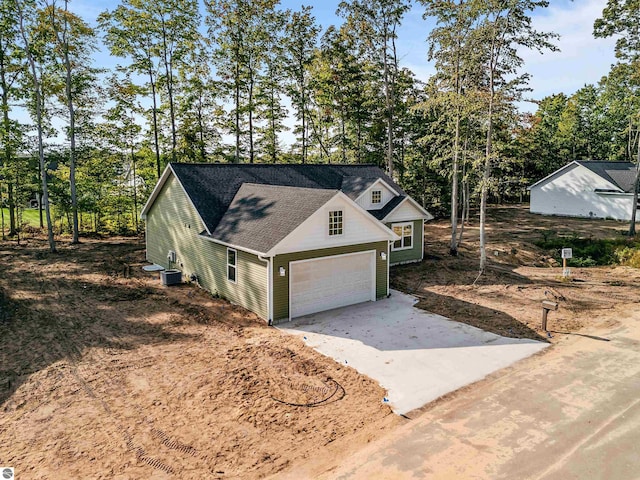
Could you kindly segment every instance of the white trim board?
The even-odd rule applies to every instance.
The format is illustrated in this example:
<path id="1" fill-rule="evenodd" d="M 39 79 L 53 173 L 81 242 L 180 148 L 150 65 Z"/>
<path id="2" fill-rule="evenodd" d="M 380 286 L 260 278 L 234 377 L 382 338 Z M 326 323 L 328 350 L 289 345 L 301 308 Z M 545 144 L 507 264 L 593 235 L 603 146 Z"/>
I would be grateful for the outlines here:
<path id="1" fill-rule="evenodd" d="M 338 247 L 363 243 L 371 243 L 380 241 L 397 240 L 397 236 L 385 225 L 363 209 L 343 192 L 337 191 L 335 195 L 319 208 L 303 222 L 267 252 L 263 256 L 271 256 L 327 248 Z M 343 236 L 328 237 L 328 234 L 322 238 L 322 243 L 316 244 L 311 242 L 307 245 L 297 248 L 298 242 L 293 242 L 297 238 L 308 238 L 306 233 L 310 226 L 319 221 L 324 227 L 325 220 L 324 215 L 338 200 L 346 209 L 343 215 Z M 348 234 L 352 231 L 354 215 L 364 222 L 380 232 L 379 236 L 372 237 L 363 241 L 354 241 L 348 238 Z M 329 241 L 333 238 L 339 238 L 344 237 L 344 241 Z"/>
<path id="2" fill-rule="evenodd" d="M 582 168 L 595 175 L 612 186 L 616 191 L 622 192 L 622 190 L 616 185 L 612 183 L 608 180 L 585 166 L 580 164 L 578 161 L 574 160 L 548 175 L 542 179 L 536 182 L 527 188 L 527 190 L 531 191 L 531 189 L 540 185 L 557 176 L 561 176 L 562 173 L 570 167 L 576 165 L 574 166 Z"/>
<path id="3" fill-rule="evenodd" d="M 408 218 L 406 219 L 393 219 L 394 213 L 403 205 L 408 202 L 416 209 L 417 209 L 420 215 L 411 218 L 414 220 L 423 219 L 428 221 L 433 219 L 434 217 L 428 212 L 419 204 L 409 196 L 406 196 L 395 208 L 384 217 L 381 221 L 387 223 L 394 222 L 407 221 L 412 220 Z"/>
<path id="4" fill-rule="evenodd" d="M 396 196 L 400 194 L 394 189 L 386 182 L 381 178 L 379 178 L 375 181 L 359 195 L 353 200 L 356 202 L 363 197 L 369 192 L 374 189 L 375 186 L 381 183 L 383 185 Z"/>
<path id="5" fill-rule="evenodd" d="M 151 195 L 142 210 L 140 216 L 142 219 L 146 219 L 147 214 L 171 174 L 173 175 L 189 202 L 195 212 L 200 220 L 207 233 L 211 234 L 206 224 L 202 218 L 199 211 L 198 211 L 179 178 L 172 169 L 171 164 L 168 164 L 158 182 L 154 188 Z"/>

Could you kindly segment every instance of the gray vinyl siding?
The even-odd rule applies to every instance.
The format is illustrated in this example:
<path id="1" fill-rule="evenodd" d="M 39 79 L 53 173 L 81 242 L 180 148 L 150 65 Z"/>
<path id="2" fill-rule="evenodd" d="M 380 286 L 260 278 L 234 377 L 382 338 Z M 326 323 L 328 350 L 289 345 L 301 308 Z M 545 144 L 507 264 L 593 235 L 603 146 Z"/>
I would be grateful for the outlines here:
<path id="1" fill-rule="evenodd" d="M 421 260 L 422 256 L 423 239 L 420 235 L 424 235 L 423 228 L 423 220 L 413 220 L 413 228 L 412 249 L 393 251 L 391 246 L 390 255 L 391 265 L 401 263 L 417 262 Z M 388 222 L 387 226 L 391 229 L 393 224 Z M 394 222 L 397 223 L 408 223 L 406 222 Z"/>
<path id="2" fill-rule="evenodd" d="M 167 255 L 170 250 L 176 251 L 176 264 L 170 267 L 182 270 L 184 279 L 188 279 L 191 274 L 196 274 L 201 287 L 230 301 L 254 312 L 262 318 L 268 318 L 267 295 L 268 270 L 265 262 L 260 261 L 256 255 L 237 249 L 237 284 L 227 280 L 227 247 L 199 237 L 200 233 L 204 230 L 204 226 L 176 178 L 172 174 L 166 182 L 147 215 L 146 224 L 147 260 L 169 269 Z"/>
<path id="3" fill-rule="evenodd" d="M 387 295 L 387 261 L 381 260 L 381 253 L 387 253 L 388 243 L 387 241 L 362 244 L 352 245 L 287 254 L 278 255 L 273 258 L 273 282 L 274 286 L 273 299 L 274 303 L 273 308 L 273 312 L 274 320 L 289 319 L 289 282 L 290 262 L 295 261 L 371 250 L 376 250 L 376 297 L 381 298 Z M 286 276 L 280 276 L 279 272 L 280 265 L 286 268 Z"/>

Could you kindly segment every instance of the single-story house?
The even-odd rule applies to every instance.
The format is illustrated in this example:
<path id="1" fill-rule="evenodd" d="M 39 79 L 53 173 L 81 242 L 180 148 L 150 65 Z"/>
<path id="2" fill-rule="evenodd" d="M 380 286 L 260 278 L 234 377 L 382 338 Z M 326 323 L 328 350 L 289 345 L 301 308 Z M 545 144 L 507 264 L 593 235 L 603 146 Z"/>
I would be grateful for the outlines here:
<path id="1" fill-rule="evenodd" d="M 424 221 L 434 218 L 376 166 L 363 165 L 184 164 L 172 162 L 166 168 L 142 211 L 142 216 L 146 221 L 146 254 L 148 262 L 181 270 L 185 278 L 193 278 L 204 288 L 252 311 L 269 322 L 291 318 L 357 303 L 379 299 L 389 294 L 389 265 L 422 261 L 424 246 Z"/>
<path id="2" fill-rule="evenodd" d="M 539 214 L 595 218 L 609 218 L 621 220 L 630 220 L 632 207 L 633 193 L 636 171 L 636 166 L 629 162 L 593 161 L 573 161 L 529 187 L 530 193 L 530 212 Z"/>

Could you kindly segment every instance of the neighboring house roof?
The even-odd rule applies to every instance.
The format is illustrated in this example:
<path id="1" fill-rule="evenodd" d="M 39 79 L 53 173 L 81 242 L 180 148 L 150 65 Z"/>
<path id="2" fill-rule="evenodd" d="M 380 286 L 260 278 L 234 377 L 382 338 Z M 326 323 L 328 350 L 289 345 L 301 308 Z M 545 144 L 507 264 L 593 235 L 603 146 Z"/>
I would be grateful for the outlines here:
<path id="1" fill-rule="evenodd" d="M 535 183 L 528 188 L 529 190 L 536 186 L 545 182 L 559 173 L 573 165 L 579 165 L 588 169 L 608 182 L 614 187 L 619 189 L 619 191 L 626 193 L 632 192 L 635 180 L 636 170 L 636 165 L 630 162 L 600 161 L 580 161 L 576 160 L 571 162 Z"/>
<path id="2" fill-rule="evenodd" d="M 210 237 L 228 244 L 241 246 L 248 249 L 263 252 L 270 250 L 310 216 L 337 194 L 337 190 L 320 189 L 278 186 L 245 183 L 240 188 Z M 290 207 L 295 204 L 295 208 Z"/>
<path id="3" fill-rule="evenodd" d="M 622 190 L 624 193 L 632 192 L 635 180 L 636 166 L 629 162 L 592 161 L 577 161 L 575 162 L 587 168 Z"/>

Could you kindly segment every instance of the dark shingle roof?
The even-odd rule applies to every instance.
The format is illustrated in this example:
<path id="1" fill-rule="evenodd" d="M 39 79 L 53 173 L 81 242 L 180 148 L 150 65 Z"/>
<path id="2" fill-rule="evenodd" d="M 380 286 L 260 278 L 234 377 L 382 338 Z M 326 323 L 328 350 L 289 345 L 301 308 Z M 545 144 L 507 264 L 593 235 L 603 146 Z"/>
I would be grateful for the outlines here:
<path id="1" fill-rule="evenodd" d="M 577 161 L 577 163 L 587 168 L 619 188 L 625 192 L 632 192 L 635 180 L 636 166 L 629 162 L 594 161 Z"/>
<path id="2" fill-rule="evenodd" d="M 247 183 L 333 190 L 343 190 L 343 183 L 346 189 L 345 193 L 352 198 L 357 198 L 357 191 L 363 191 L 363 186 L 381 178 L 403 197 L 407 195 L 394 182 L 377 167 L 369 165 L 345 165 L 335 164 L 331 165 L 297 164 L 197 164 L 171 163 L 171 167 L 194 204 L 210 232 L 214 232 L 242 184 Z M 296 207 L 302 202 L 295 202 Z"/>
<path id="3" fill-rule="evenodd" d="M 228 208 L 212 233 L 211 238 L 242 247 L 265 253 L 277 244 L 311 215 L 337 194 L 337 190 L 276 186 L 245 183 L 240 188 Z"/>
<path id="4" fill-rule="evenodd" d="M 341 186 L 341 190 L 346 194 L 353 200 L 357 199 L 359 195 L 363 192 L 376 181 L 380 177 L 370 177 L 352 176 L 348 176 L 343 178 Z"/>
<path id="5" fill-rule="evenodd" d="M 369 213 L 379 220 L 383 219 L 401 203 L 407 196 L 397 196 L 388 202 L 382 209 L 376 210 L 370 210 Z"/>

